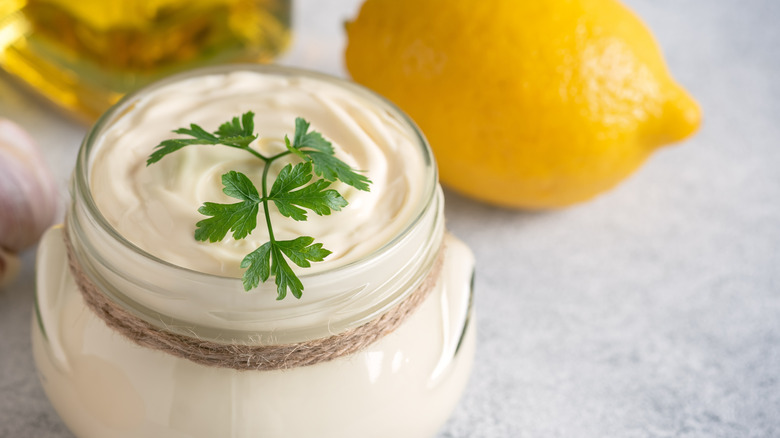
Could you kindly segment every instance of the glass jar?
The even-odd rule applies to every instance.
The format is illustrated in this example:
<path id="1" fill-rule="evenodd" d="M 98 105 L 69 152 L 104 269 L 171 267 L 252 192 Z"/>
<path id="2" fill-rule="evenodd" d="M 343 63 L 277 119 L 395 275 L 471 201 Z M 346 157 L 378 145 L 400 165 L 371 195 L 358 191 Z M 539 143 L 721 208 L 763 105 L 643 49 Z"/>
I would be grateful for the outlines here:
<path id="1" fill-rule="evenodd" d="M 179 78 L 159 82 L 127 97 L 105 114 L 89 132 L 81 147 L 71 186 L 72 199 L 64 224 L 52 228 L 43 237 L 38 251 L 36 304 L 33 331 L 34 356 L 45 392 L 68 427 L 78 438 L 173 437 L 204 437 L 431 438 L 449 416 L 467 381 L 475 349 L 472 297 L 473 256 L 467 247 L 444 230 L 443 199 L 431 150 L 414 124 L 392 105 L 359 85 L 313 73 L 279 67 L 244 66 L 248 69 L 278 75 L 306 76 L 336 84 L 384 111 L 410 133 L 424 162 L 422 197 L 407 225 L 378 249 L 352 263 L 300 276 L 307 289 L 302 300 L 274 301 L 275 285 L 269 281 L 250 293 L 244 292 L 240 279 L 207 274 L 173 265 L 142 250 L 120 235 L 97 209 L 89 184 L 94 147 L 103 132 L 132 108 L 147 93 Z M 206 366 L 165 352 L 137 345 L 110 327 L 86 305 L 67 263 L 66 235 L 81 269 L 104 297 L 155 329 L 201 340 L 252 345 L 287 344 L 331 337 L 371 322 L 393 310 L 422 287 L 431 287 L 424 300 L 395 330 L 357 352 L 322 363 L 277 370 L 242 370 Z M 222 67 L 185 74 L 189 77 L 232 68 Z"/>
<path id="2" fill-rule="evenodd" d="M 206 65 L 229 62 L 268 62 L 286 48 L 290 40 L 291 0 L 3 0 L 0 4 L 0 68 L 14 75 L 56 103 L 93 121 L 126 93 L 171 73 Z"/>

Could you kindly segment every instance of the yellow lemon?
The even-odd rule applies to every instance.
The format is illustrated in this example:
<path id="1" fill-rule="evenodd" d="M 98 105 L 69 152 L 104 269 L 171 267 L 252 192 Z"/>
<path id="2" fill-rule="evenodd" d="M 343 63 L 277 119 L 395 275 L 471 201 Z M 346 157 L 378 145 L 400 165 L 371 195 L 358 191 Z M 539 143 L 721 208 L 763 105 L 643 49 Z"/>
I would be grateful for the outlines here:
<path id="1" fill-rule="evenodd" d="M 634 171 L 656 147 L 680 140 L 694 132 L 700 123 L 700 108 L 670 76 L 652 34 L 635 15 L 616 0 L 481 1 L 461 0 L 366 0 L 354 22 L 347 23 L 346 67 L 354 79 L 394 101 L 417 122 L 430 142 L 439 164 L 441 181 L 460 192 L 499 205 L 527 208 L 559 207 L 582 201 L 610 188 Z"/>

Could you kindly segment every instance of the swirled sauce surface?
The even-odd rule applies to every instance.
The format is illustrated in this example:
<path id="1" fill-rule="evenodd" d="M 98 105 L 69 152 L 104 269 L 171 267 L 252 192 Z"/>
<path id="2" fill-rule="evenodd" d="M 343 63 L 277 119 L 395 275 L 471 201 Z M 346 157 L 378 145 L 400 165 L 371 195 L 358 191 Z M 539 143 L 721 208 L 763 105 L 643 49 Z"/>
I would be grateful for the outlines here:
<path id="1" fill-rule="evenodd" d="M 206 217 L 196 211 L 205 202 L 233 203 L 238 201 L 222 193 L 221 175 L 231 170 L 243 172 L 260 190 L 263 162 L 246 151 L 223 146 L 192 145 L 165 157 L 159 162 L 147 167 L 146 159 L 160 141 L 179 136 L 170 131 L 195 123 L 212 133 L 222 123 L 247 111 L 255 112 L 255 131 L 260 137 L 250 146 L 267 156 L 286 150 L 283 136 L 293 137 L 295 117 L 303 117 L 334 146 L 337 156 L 372 180 L 370 192 L 363 192 L 338 182 L 332 185 L 350 202 L 343 210 L 324 217 L 309 211 L 307 221 L 297 221 L 281 216 L 271 203 L 271 218 L 276 238 L 282 240 L 304 235 L 312 236 L 333 253 L 322 262 L 314 263 L 305 272 L 325 270 L 358 260 L 383 246 L 410 224 L 422 201 L 426 170 L 418 139 L 393 116 L 365 98 L 327 81 L 312 78 L 237 71 L 231 73 L 190 78 L 156 89 L 140 98 L 130 109 L 107 128 L 96 143 L 96 152 L 90 166 L 90 180 L 92 195 L 99 209 L 113 227 L 128 240 L 148 253 L 179 266 L 216 275 L 241 277 L 240 260 L 269 239 L 261 209 L 257 227 L 246 239 L 235 240 L 230 236 L 218 243 L 199 242 L 194 239 L 195 224 Z M 296 159 L 286 158 L 273 163 L 269 184 L 283 165 Z"/>

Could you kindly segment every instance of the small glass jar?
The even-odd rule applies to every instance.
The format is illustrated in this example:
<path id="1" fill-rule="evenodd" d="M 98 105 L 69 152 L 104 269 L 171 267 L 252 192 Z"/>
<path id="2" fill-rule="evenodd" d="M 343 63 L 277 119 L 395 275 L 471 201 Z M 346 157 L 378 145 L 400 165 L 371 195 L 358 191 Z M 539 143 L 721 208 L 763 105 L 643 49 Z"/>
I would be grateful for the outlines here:
<path id="1" fill-rule="evenodd" d="M 89 178 L 93 147 L 101 134 L 148 92 L 179 78 L 167 79 L 126 97 L 102 117 L 86 136 L 79 154 L 71 189 L 72 199 L 64 225 L 53 227 L 43 238 L 38 251 L 36 304 L 33 331 L 34 357 L 45 392 L 68 427 L 79 438 L 179 437 L 414 438 L 431 438 L 450 415 L 467 381 L 475 349 L 472 297 L 473 256 L 467 247 L 445 231 L 442 195 L 431 150 L 414 124 L 392 105 L 359 85 L 313 73 L 280 67 L 248 66 L 242 68 L 273 74 L 313 77 L 339 85 L 388 113 L 410 133 L 425 164 L 422 177 L 424 194 L 407 226 L 378 249 L 350 264 L 300 276 L 307 289 L 303 299 L 276 301 L 273 282 L 262 283 L 258 291 L 244 292 L 240 279 L 201 273 L 168 263 L 135 246 L 113 228 L 99 211 L 90 191 Z M 239 370 L 201 365 L 165 352 L 140 346 L 108 326 L 85 303 L 68 266 L 65 235 L 84 273 L 107 299 L 159 330 L 215 342 L 229 341 L 246 345 L 289 344 L 328 337 L 368 323 L 394 309 L 427 281 L 435 281 L 424 301 L 393 331 L 358 352 L 313 365 L 277 370 Z M 231 69 L 235 66 L 188 73 L 184 77 Z"/>

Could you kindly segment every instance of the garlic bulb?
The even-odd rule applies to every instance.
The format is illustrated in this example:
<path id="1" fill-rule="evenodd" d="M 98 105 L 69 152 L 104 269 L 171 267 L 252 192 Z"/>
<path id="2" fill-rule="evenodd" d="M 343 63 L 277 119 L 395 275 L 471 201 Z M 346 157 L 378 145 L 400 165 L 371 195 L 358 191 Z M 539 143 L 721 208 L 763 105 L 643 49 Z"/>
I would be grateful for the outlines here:
<path id="1" fill-rule="evenodd" d="M 36 243 L 42 234 L 56 219 L 58 211 L 58 192 L 52 175 L 33 139 L 19 126 L 8 120 L 0 119 L 0 252 L 0 283 L 7 283 L 12 271 L 11 267 L 17 265 L 14 254 Z"/>

